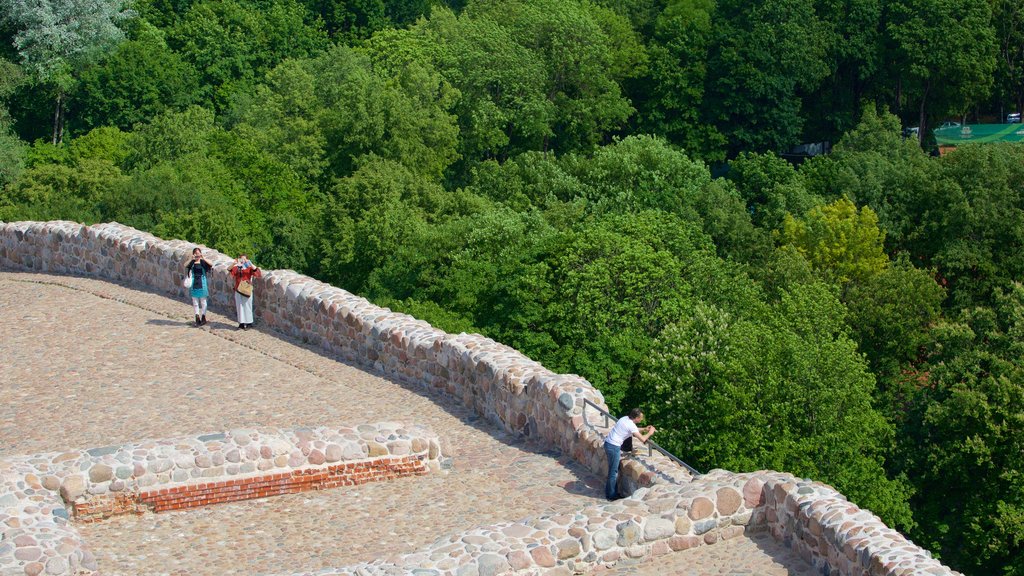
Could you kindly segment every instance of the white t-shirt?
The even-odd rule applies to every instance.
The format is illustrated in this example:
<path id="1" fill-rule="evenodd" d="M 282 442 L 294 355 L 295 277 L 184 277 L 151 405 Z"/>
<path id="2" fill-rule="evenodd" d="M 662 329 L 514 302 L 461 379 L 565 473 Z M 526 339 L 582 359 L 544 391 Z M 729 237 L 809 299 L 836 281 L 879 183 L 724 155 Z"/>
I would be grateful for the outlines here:
<path id="1" fill-rule="evenodd" d="M 617 421 L 607 436 L 606 441 L 615 446 L 621 446 L 625 440 L 633 434 L 640 432 L 637 426 L 629 416 L 624 416 Z"/>

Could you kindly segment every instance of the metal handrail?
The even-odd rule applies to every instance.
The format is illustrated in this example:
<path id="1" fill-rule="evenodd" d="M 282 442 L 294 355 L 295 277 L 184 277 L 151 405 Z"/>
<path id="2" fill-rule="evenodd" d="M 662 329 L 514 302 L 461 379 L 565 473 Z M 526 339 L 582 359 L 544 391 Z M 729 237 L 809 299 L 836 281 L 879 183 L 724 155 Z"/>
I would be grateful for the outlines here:
<path id="1" fill-rule="evenodd" d="M 688 470 L 692 474 L 698 476 L 702 474 L 694 468 L 663 448 L 652 440 L 649 439 L 644 443 L 648 449 L 648 456 L 652 456 L 652 451 L 657 451 L 668 458 L 672 461 Z M 584 398 L 584 413 L 583 418 L 585 423 L 589 424 L 585 412 L 588 405 L 592 407 L 604 416 L 604 427 L 609 427 L 609 420 L 613 421 L 616 419 L 611 414 L 590 400 Z"/>

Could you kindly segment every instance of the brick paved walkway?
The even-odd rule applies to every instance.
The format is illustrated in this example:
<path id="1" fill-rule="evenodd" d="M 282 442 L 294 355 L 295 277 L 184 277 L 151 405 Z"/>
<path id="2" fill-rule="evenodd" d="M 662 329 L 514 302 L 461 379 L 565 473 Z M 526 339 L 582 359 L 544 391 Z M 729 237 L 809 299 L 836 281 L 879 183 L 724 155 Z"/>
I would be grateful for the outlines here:
<path id="1" fill-rule="evenodd" d="M 78 528 L 94 549 L 104 574 L 251 574 L 311 570 L 411 552 L 444 535 L 485 524 L 515 520 L 534 515 L 569 512 L 601 500 L 601 481 L 572 461 L 554 456 L 496 430 L 461 406 L 346 365 L 301 344 L 261 330 L 236 331 L 232 319 L 211 311 L 208 327 L 191 327 L 192 306 L 163 296 L 96 280 L 0 271 L 0 455 L 95 447 L 242 427 L 347 424 L 390 421 L 427 424 L 452 444 L 455 467 L 449 474 L 407 479 L 349 489 L 300 494 L 174 513 L 119 518 Z"/>

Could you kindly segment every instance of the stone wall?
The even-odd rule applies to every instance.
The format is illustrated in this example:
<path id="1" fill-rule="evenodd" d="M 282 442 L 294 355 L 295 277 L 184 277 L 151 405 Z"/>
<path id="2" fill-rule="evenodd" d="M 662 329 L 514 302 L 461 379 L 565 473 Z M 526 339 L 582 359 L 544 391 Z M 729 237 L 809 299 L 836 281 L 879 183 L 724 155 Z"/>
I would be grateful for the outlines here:
<path id="1" fill-rule="evenodd" d="M 768 532 L 791 548 L 823 576 L 953 576 L 957 574 L 881 522 L 876 516 L 850 503 L 830 486 L 771 471 L 740 474 L 716 469 L 686 484 L 662 484 L 640 489 L 628 500 L 592 506 L 573 514 L 548 516 L 482 527 L 438 541 L 426 549 L 402 557 L 394 562 L 378 561 L 316 572 L 316 576 L 339 576 L 345 574 L 380 576 L 414 573 L 417 569 L 423 573 L 489 576 L 500 574 L 586 573 L 623 560 L 635 563 L 666 554 L 716 543 L 747 534 Z"/>
<path id="2" fill-rule="evenodd" d="M 577 570 L 624 557 L 637 558 L 710 543 L 752 530 L 768 530 L 827 575 L 955 574 L 864 510 L 857 508 L 829 487 L 772 472 L 743 475 L 719 471 L 682 483 L 676 473 L 658 469 L 657 460 L 636 459 L 623 466 L 624 483 L 640 487 L 630 500 L 590 508 L 576 515 L 480 528 L 389 565 L 375 563 L 339 569 L 338 574 L 359 570 L 382 575 L 409 571 L 415 567 L 432 567 L 446 574 L 515 572 L 534 573 L 552 568 Z M 568 454 L 598 474 L 606 473 L 602 437 L 584 417 L 584 399 L 605 407 L 601 394 L 580 376 L 556 374 L 512 349 L 476 334 L 448 334 L 414 318 L 382 308 L 344 291 L 289 270 L 272 270 L 255 283 L 257 322 L 314 345 L 355 364 L 369 367 L 396 379 L 436 389 L 460 400 L 503 429 L 539 440 Z M 166 241 L 118 224 L 83 225 L 67 222 L 0 224 L 0 267 L 96 277 L 141 286 L 183 299 L 182 266 L 194 245 L 179 241 Z M 211 285 L 212 303 L 228 312 L 232 305 L 227 256 L 204 249 L 214 268 Z"/>
<path id="3" fill-rule="evenodd" d="M 0 458 L 0 574 L 90 574 L 97 571 L 96 560 L 69 521 L 96 521 L 117 514 L 186 509 L 197 506 L 420 475 L 448 467 L 448 456 L 442 453 L 440 439 L 423 426 L 405 427 L 395 422 L 353 427 L 241 430 L 91 449 Z"/>
<path id="4" fill-rule="evenodd" d="M 255 281 L 255 314 L 260 324 L 319 347 L 351 363 L 371 368 L 397 380 L 437 389 L 463 402 L 489 421 L 510 432 L 535 438 L 569 455 L 601 475 L 606 467 L 602 436 L 583 423 L 584 398 L 605 407 L 601 393 L 580 376 L 554 373 L 513 349 L 477 334 L 448 334 L 410 316 L 385 309 L 345 291 L 289 270 L 265 270 L 262 278 Z M 176 240 L 167 241 L 116 223 L 92 225 L 58 222 L 20 222 L 0 224 L 0 267 L 38 272 L 90 276 L 147 288 L 188 301 L 181 281 L 194 244 Z M 204 247 L 204 255 L 214 266 L 210 281 L 211 305 L 227 312 L 233 310 L 233 283 L 227 271 L 233 258 Z"/>

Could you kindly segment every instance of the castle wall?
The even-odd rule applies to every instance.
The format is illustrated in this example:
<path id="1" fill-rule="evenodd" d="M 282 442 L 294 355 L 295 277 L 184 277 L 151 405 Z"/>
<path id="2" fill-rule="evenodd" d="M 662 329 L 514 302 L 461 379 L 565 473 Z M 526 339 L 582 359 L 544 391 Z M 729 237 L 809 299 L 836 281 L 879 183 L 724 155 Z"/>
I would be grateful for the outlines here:
<path id="1" fill-rule="evenodd" d="M 716 542 L 751 531 L 767 530 L 826 575 L 956 574 L 866 511 L 850 503 L 831 487 L 771 471 L 746 474 L 718 471 L 680 483 L 671 472 L 656 469 L 656 460 L 632 460 L 624 466 L 625 483 L 639 488 L 634 496 L 642 505 L 626 510 L 618 503 L 596 506 L 558 524 L 546 518 L 484 528 L 455 537 L 465 549 L 459 566 L 432 566 L 429 551 L 410 555 L 392 566 L 379 563 L 341 569 L 336 573 L 361 572 L 387 574 L 420 566 L 454 574 L 475 565 L 479 574 L 502 572 L 538 573 L 554 567 L 582 570 L 625 557 L 640 558 Z M 271 270 L 255 283 L 255 313 L 260 324 L 319 347 L 333 355 L 401 381 L 445 392 L 506 431 L 536 439 L 573 457 L 600 476 L 606 470 L 602 436 L 585 423 L 584 400 L 605 407 L 601 393 L 580 376 L 556 374 L 513 349 L 476 334 L 448 334 L 410 316 L 384 309 L 345 291 L 289 270 Z M 96 277 L 148 289 L 188 301 L 181 281 L 193 244 L 164 240 L 116 223 L 87 226 L 70 222 L 21 222 L 0 224 L 0 268 Z M 214 265 L 211 282 L 211 303 L 228 313 L 233 308 L 229 257 L 208 249 L 203 252 Z M 502 539 L 504 556 L 471 544 L 483 538 Z"/>

